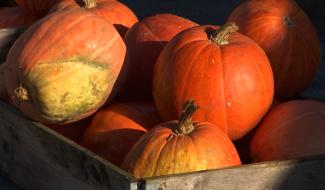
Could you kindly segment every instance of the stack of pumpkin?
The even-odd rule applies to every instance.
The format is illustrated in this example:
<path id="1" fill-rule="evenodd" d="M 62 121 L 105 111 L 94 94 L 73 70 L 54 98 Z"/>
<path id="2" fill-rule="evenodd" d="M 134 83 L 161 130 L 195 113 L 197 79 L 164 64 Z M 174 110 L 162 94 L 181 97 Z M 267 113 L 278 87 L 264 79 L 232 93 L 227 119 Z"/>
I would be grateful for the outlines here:
<path id="1" fill-rule="evenodd" d="M 31 119 L 42 123 L 86 147 L 116 165 L 139 177 L 146 177 L 240 165 L 241 160 L 233 142 L 247 138 L 252 162 L 279 159 L 286 159 L 316 154 L 325 153 L 325 149 L 322 145 L 324 130 L 325 104 L 310 100 L 294 100 L 310 83 L 314 77 L 320 62 L 320 43 L 315 30 L 308 18 L 293 0 L 253 0 L 244 2 L 231 13 L 227 22 L 224 26 L 199 25 L 185 18 L 170 14 L 159 14 L 138 20 L 136 16 L 126 5 L 114 0 L 16 0 L 18 7 L 0 8 L 1 19 L 0 28 L 29 26 L 11 47 L 1 71 L 1 92 L 3 99 L 19 109 Z"/>

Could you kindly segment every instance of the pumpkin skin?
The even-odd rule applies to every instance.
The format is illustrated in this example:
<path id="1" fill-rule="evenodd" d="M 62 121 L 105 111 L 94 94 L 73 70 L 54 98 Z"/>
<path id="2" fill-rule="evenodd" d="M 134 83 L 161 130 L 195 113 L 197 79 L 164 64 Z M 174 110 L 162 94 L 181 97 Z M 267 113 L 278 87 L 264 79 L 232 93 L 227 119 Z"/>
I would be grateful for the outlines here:
<path id="1" fill-rule="evenodd" d="M 32 14 L 38 16 L 42 16 L 46 15 L 50 8 L 56 3 L 57 3 L 57 0 L 15 0 L 15 1 L 17 4 L 18 5 L 26 10 Z"/>
<path id="2" fill-rule="evenodd" d="M 121 88 L 118 95 L 118 99 L 121 101 L 139 101 L 152 100 L 152 81 L 154 65 L 160 53 L 164 47 L 175 35 L 184 30 L 199 25 L 189 20 L 172 14 L 160 14 L 147 17 L 133 26 L 127 33 L 124 39 L 127 47 L 130 58 L 129 71 L 125 84 Z"/>
<path id="3" fill-rule="evenodd" d="M 274 99 L 270 108 L 267 113 L 263 118 L 259 124 L 252 130 L 247 134 L 234 142 L 236 148 L 240 156 L 241 160 L 243 164 L 248 164 L 253 162 L 253 161 L 250 155 L 250 145 L 253 137 L 258 127 L 263 121 L 271 111 L 281 104 L 279 101 Z"/>
<path id="4" fill-rule="evenodd" d="M 136 141 L 151 128 L 160 122 L 160 119 L 154 107 L 153 103 L 138 102 L 128 103 L 114 103 L 96 113 L 96 114 L 90 125 L 85 132 L 81 144 L 83 146 L 94 152 L 112 163 L 119 166 L 128 152 Z"/>
<path id="5" fill-rule="evenodd" d="M 115 94 L 115 84 L 123 65 L 126 49 L 124 42 L 112 24 L 93 14 L 83 10 L 75 10 L 61 12 L 47 16 L 32 26 L 18 38 L 10 50 L 7 57 L 7 64 L 5 75 L 7 91 L 14 105 L 32 119 L 47 124 L 59 124 L 70 123 L 84 118 L 95 112 L 99 108 Z M 77 35 L 67 35 L 75 32 Z"/>
<path id="6" fill-rule="evenodd" d="M 82 120 L 75 122 L 63 125 L 47 125 L 45 126 L 56 132 L 67 138 L 72 141 L 79 144 L 86 129 L 89 125 L 93 117 L 91 116 Z"/>
<path id="7" fill-rule="evenodd" d="M 272 71 L 270 65 L 266 56 L 262 49 L 253 41 L 247 37 L 236 32 L 229 34 L 228 45 L 219 45 L 213 42 L 208 38 L 209 34 L 217 31 L 220 27 L 212 26 L 199 26 L 187 30 L 179 34 L 164 48 L 155 65 L 153 80 L 153 95 L 156 106 L 163 120 L 175 120 L 181 111 L 179 108 L 186 99 L 195 99 L 198 104 L 201 108 L 192 119 L 210 122 L 223 129 L 233 141 L 243 136 L 256 126 L 269 109 L 273 99 L 273 92 L 274 88 Z"/>
<path id="8" fill-rule="evenodd" d="M 255 162 L 274 160 L 283 160 L 315 155 L 325 153 L 324 141 L 325 129 L 324 130 L 325 122 L 325 104 L 321 102 L 309 100 L 294 100 L 282 104 L 273 109 L 267 116 L 260 126 L 257 129 L 256 133 L 254 134 L 250 148 L 251 156 Z"/>
<path id="9" fill-rule="evenodd" d="M 137 16 L 134 13 L 134 12 L 121 2 L 114 0 L 96 0 L 98 6 L 90 8 L 85 8 L 89 11 L 103 18 L 114 25 L 121 35 L 123 37 L 128 29 L 132 27 L 138 20 Z M 61 11 L 79 9 L 85 6 L 82 0 L 61 0 L 51 8 L 50 13 Z M 89 0 L 91 1 L 89 2 L 93 1 L 95 0 Z"/>
<path id="10" fill-rule="evenodd" d="M 302 9 L 292 0 L 254 0 L 244 2 L 233 11 L 227 21 L 235 22 L 239 27 L 239 32 L 250 37 L 262 47 L 266 53 L 270 61 L 273 70 L 275 83 L 275 97 L 279 100 L 287 100 L 297 95 L 307 87 L 315 76 L 318 67 L 320 63 L 320 41 L 314 27 Z"/>
<path id="11" fill-rule="evenodd" d="M 181 122 L 177 121 L 168 121 L 157 125 L 141 137 L 128 153 L 122 164 L 121 168 L 138 178 L 144 178 L 163 175 L 173 174 L 196 171 L 219 168 L 231 166 L 240 165 L 241 162 L 237 152 L 232 142 L 222 130 L 210 123 L 206 122 L 195 122 L 189 121 L 183 122 L 191 125 L 192 129 L 186 133 L 181 132 L 177 136 L 174 131 L 176 128 L 180 129 Z"/>
<path id="12" fill-rule="evenodd" d="M 0 28 L 5 28 L 22 27 L 26 27 L 30 25 L 36 21 L 37 19 L 38 18 L 34 16 L 27 12 L 23 9 L 20 7 L 4 7 L 0 8 Z"/>

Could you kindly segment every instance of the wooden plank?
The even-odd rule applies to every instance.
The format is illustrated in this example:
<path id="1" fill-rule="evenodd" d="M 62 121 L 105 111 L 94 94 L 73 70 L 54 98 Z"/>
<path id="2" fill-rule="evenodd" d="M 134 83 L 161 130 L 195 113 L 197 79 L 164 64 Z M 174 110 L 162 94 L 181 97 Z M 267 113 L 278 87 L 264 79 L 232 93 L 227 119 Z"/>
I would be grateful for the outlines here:
<path id="1" fill-rule="evenodd" d="M 99 190 L 104 189 L 129 190 L 133 190 L 137 189 L 137 182 L 132 176 L 71 141 L 49 129 L 39 124 L 32 122 L 15 109 L 0 102 L 0 173 L 4 173 L 13 181 L 25 189 L 56 190 L 67 190 L 94 189 Z"/>
<path id="2" fill-rule="evenodd" d="M 189 189 L 198 190 L 225 190 L 223 189 L 232 190 L 261 190 L 278 189 L 282 190 L 301 189 L 325 190 L 325 155 L 307 158 L 285 161 L 281 161 L 267 162 L 223 169 L 205 171 L 160 177 L 145 179 L 140 186 L 140 190 L 191 190 Z"/>

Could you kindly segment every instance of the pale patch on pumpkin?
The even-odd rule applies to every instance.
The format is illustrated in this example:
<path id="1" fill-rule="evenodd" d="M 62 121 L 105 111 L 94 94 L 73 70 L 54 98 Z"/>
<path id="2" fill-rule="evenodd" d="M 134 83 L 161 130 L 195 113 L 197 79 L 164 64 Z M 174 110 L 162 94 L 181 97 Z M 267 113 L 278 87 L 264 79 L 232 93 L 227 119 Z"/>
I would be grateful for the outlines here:
<path id="1" fill-rule="evenodd" d="M 81 58 L 71 60 L 53 63 L 40 63 L 35 65 L 28 73 L 27 77 L 30 84 L 33 84 L 32 97 L 34 107 L 46 118 L 50 120 L 58 123 L 73 119 L 79 115 L 97 108 L 106 101 L 107 98 L 112 89 L 111 83 L 116 80 L 117 76 L 111 75 L 110 71 L 107 67 L 107 65 L 94 62 L 90 62 Z"/>

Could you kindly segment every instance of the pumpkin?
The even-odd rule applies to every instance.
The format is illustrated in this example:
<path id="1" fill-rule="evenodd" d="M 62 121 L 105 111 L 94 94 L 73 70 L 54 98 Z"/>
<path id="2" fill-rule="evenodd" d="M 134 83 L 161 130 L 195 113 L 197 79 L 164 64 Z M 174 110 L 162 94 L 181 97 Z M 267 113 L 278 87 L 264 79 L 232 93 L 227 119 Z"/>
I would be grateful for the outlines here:
<path id="1" fill-rule="evenodd" d="M 32 14 L 40 17 L 46 15 L 50 8 L 56 3 L 57 3 L 57 0 L 16 0 L 14 1 L 18 4 L 17 5 L 23 8 Z"/>
<path id="2" fill-rule="evenodd" d="M 178 121 L 177 120 L 161 123 L 150 130 L 139 139 L 129 152 L 122 164 L 121 168 L 138 178 L 145 178 L 155 176 L 189 172 L 226 167 L 231 166 L 240 165 L 241 161 L 235 148 L 231 141 L 222 130 L 210 123 L 206 122 L 192 122 L 191 118 L 198 107 L 195 105 L 193 100 L 184 102 L 183 111 Z"/>
<path id="3" fill-rule="evenodd" d="M 325 133 L 325 104 L 321 102 L 310 100 L 293 100 L 282 104 L 273 109 L 267 116 L 257 130 L 253 137 L 250 149 L 252 159 L 256 162 L 272 160 L 283 160 L 315 155 L 325 153 L 325 149 L 324 145 L 325 141 L 324 137 Z"/>
<path id="4" fill-rule="evenodd" d="M 320 63 L 320 41 L 314 27 L 302 9 L 296 4 L 294 0 L 254 0 L 250 1 L 246 1 L 237 7 L 229 16 L 228 21 L 235 22 L 239 25 L 239 32 L 250 37 L 262 47 L 266 53 L 273 69 L 275 84 L 275 97 L 279 100 L 287 100 L 296 96 L 306 88 L 315 76 L 318 67 Z"/>
<path id="5" fill-rule="evenodd" d="M 82 140 L 81 145 L 101 156 L 115 165 L 119 166 L 128 152 L 136 141 L 151 128 L 160 122 L 160 119 L 154 107 L 153 103 L 144 103 L 146 102 L 133 103 L 127 102 L 129 103 L 114 103 L 102 110 L 96 113 L 96 114 L 90 125 L 85 132 Z"/>
<path id="6" fill-rule="evenodd" d="M 92 117 L 88 117 L 84 119 L 79 121 L 63 125 L 54 125 L 56 124 L 48 125 L 44 125 L 47 127 L 63 136 L 76 143 L 80 143 L 81 140 L 84 133 L 84 132 L 89 125 Z"/>
<path id="7" fill-rule="evenodd" d="M 22 27 L 26 27 L 30 25 L 36 21 L 37 19 L 38 18 L 34 16 L 24 10 L 20 7 L 3 7 L 1 8 L 0 9 L 0 28 L 7 28 Z"/>
<path id="8" fill-rule="evenodd" d="M 137 17 L 132 10 L 122 3 L 118 1 L 114 0 L 60 0 L 57 4 L 53 6 L 49 13 L 60 11 L 69 10 L 84 8 L 91 12 L 96 14 L 96 15 L 100 16 L 115 26 L 122 36 L 124 36 L 125 32 L 130 28 L 138 21 Z"/>
<path id="9" fill-rule="evenodd" d="M 179 34 L 167 44 L 161 53 L 155 65 L 153 77 L 153 95 L 156 106 L 163 120 L 172 120 L 176 118 L 182 110 L 179 108 L 186 99 L 195 99 L 202 107 L 194 117 L 195 120 L 201 120 L 210 122 L 217 126 L 221 127 L 229 136 L 233 140 L 239 139 L 254 128 L 268 110 L 272 102 L 274 88 L 272 71 L 267 57 L 262 49 L 253 41 L 247 37 L 236 32 L 237 26 L 233 23 L 228 23 L 222 27 L 212 26 L 200 26 L 189 29 Z"/>
<path id="10" fill-rule="evenodd" d="M 0 65 L 0 100 L 5 102 L 9 102 L 10 99 L 8 95 L 6 90 L 5 79 L 4 73 L 5 71 L 5 65 L 7 64 L 3 63 L 1 64 Z"/>
<path id="11" fill-rule="evenodd" d="M 253 162 L 250 155 L 250 146 L 252 139 L 252 138 L 256 132 L 256 131 L 258 127 L 267 115 L 274 109 L 282 103 L 275 99 L 274 99 L 267 113 L 263 118 L 259 124 L 252 130 L 247 134 L 234 142 L 236 148 L 240 156 L 242 163 L 251 163 Z"/>
<path id="12" fill-rule="evenodd" d="M 127 47 L 130 58 L 129 71 L 125 82 L 118 94 L 119 101 L 137 101 L 152 100 L 152 78 L 154 65 L 160 53 L 164 47 L 175 35 L 184 30 L 198 25 L 197 24 L 187 19 L 171 14 L 157 14 L 157 15 L 145 17 L 144 19 L 133 26 L 127 33 L 124 39 Z"/>
<path id="13" fill-rule="evenodd" d="M 60 12 L 49 15 L 33 25 L 19 37 L 10 50 L 7 57 L 7 65 L 5 73 L 6 87 L 9 95 L 14 105 L 32 119 L 47 124 L 61 124 L 68 123 L 83 119 L 96 111 L 115 94 L 115 85 L 124 61 L 126 49 L 124 42 L 113 25 L 107 22 L 102 18 L 83 10 L 75 10 Z"/>

